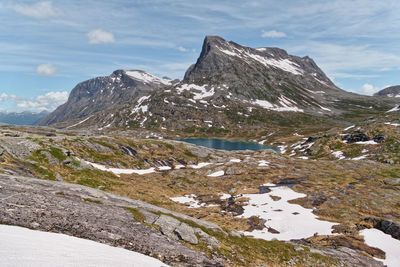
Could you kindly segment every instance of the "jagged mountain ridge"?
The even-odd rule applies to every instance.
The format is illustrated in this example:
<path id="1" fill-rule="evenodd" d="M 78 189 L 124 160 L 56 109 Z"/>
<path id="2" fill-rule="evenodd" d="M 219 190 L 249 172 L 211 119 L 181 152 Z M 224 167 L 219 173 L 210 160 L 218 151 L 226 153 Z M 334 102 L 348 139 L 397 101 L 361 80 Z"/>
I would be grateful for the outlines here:
<path id="1" fill-rule="evenodd" d="M 120 127 L 135 128 L 139 127 L 186 128 L 195 125 L 203 127 L 217 127 L 221 129 L 229 127 L 241 128 L 240 123 L 260 127 L 272 121 L 274 116 L 279 120 L 286 120 L 285 124 L 305 119 L 310 121 L 315 119 L 310 117 L 337 116 L 349 110 L 356 111 L 362 110 L 368 112 L 375 109 L 389 109 L 388 103 L 378 103 L 376 98 L 362 96 L 344 91 L 337 87 L 333 83 L 314 62 L 311 58 L 293 56 L 278 48 L 249 48 L 232 42 L 228 42 L 217 36 L 207 36 L 204 41 L 202 51 L 196 63 L 187 70 L 184 78 L 181 82 L 165 86 L 140 97 L 134 98 L 124 104 L 99 113 L 90 118 L 59 125 L 61 127 L 83 127 L 92 126 L 102 129 L 110 127 Z"/>
<path id="2" fill-rule="evenodd" d="M 85 117 L 105 109 L 119 105 L 131 99 L 148 93 L 155 89 L 171 84 L 171 80 L 159 78 L 140 70 L 126 71 L 128 70 L 115 70 L 110 76 L 98 77 L 79 83 L 71 92 L 67 102 L 59 107 L 44 119 L 40 120 L 39 125 L 47 125 L 59 122 Z"/>
<path id="3" fill-rule="evenodd" d="M 398 86 L 393 86 L 387 87 L 374 94 L 374 96 L 378 96 L 395 97 L 400 97 L 400 85 L 396 85 Z"/>

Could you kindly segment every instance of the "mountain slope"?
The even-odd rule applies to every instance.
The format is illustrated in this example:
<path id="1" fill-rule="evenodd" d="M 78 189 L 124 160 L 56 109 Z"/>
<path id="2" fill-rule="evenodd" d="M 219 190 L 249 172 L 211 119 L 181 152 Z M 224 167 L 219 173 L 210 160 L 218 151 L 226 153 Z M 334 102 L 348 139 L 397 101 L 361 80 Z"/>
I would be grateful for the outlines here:
<path id="1" fill-rule="evenodd" d="M 130 71 L 118 70 L 113 72 L 110 76 L 99 77 L 88 80 L 78 84 L 72 91 L 67 102 L 59 107 L 53 112 L 39 122 L 39 125 L 47 125 L 68 120 L 84 117 L 105 109 L 110 108 L 123 103 L 132 98 L 143 95 L 150 92 L 155 89 L 171 84 L 172 80 L 162 79 L 142 71 L 138 70 Z"/>
<path id="2" fill-rule="evenodd" d="M 366 116 L 391 109 L 394 106 L 383 99 L 358 95 L 344 91 L 334 85 L 310 57 L 299 57 L 290 55 L 284 50 L 277 48 L 250 48 L 228 41 L 216 36 L 207 36 L 204 41 L 202 51 L 196 63 L 187 70 L 184 79 L 179 83 L 163 87 L 144 96 L 138 97 L 104 112 L 100 112 L 89 118 L 60 125 L 60 127 L 83 127 L 92 126 L 101 129 L 107 127 L 177 129 L 191 132 L 193 127 L 208 128 L 221 132 L 231 129 L 241 129 L 271 127 L 297 127 L 302 125 L 331 124 L 326 121 L 335 119 L 335 123 L 342 123 L 344 113 L 349 118 Z"/>
<path id="3" fill-rule="evenodd" d="M 396 97 L 400 97 L 400 85 L 396 85 L 398 86 L 392 86 L 385 88 L 374 94 L 374 96 L 379 96 Z"/>

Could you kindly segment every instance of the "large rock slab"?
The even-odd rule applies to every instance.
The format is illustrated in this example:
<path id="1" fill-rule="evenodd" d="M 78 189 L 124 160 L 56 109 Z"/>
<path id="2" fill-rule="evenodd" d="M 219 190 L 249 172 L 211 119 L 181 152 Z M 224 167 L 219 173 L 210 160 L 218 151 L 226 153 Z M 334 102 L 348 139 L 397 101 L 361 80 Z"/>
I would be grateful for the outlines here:
<path id="1" fill-rule="evenodd" d="M 204 254 L 187 247 L 176 240 L 169 238 L 154 227 L 147 226 L 135 220 L 133 214 L 123 207 L 137 208 L 140 204 L 144 210 L 145 203 L 132 201 L 138 205 L 133 205 L 128 201 L 115 195 L 90 188 L 61 182 L 48 181 L 31 178 L 4 175 L 0 175 L 0 224 L 17 225 L 44 231 L 62 233 L 99 242 L 121 247 L 155 257 L 172 266 L 222 266 L 220 258 L 210 259 Z M 173 228 L 182 224 L 178 221 Z M 165 225 L 172 220 L 165 220 Z M 150 203 L 148 207 L 155 209 Z M 169 213 L 180 214 L 164 210 Z"/>

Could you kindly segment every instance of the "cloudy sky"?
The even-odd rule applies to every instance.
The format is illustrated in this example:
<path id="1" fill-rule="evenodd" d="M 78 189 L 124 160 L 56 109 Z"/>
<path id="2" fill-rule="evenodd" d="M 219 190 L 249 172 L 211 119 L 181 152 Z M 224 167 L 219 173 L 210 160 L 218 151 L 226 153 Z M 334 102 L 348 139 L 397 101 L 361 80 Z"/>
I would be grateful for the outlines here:
<path id="1" fill-rule="evenodd" d="M 205 35 L 216 35 L 250 47 L 272 46 L 282 48 L 295 55 L 312 57 L 334 82 L 343 89 L 369 95 L 386 86 L 400 84 L 400 0 L 377 0 L 266 0 L 262 1 L 214 0 L 63 0 L 44 1 L 30 0 L 1 0 L 0 7 L 0 110 L 20 111 L 25 110 L 51 110 L 66 100 L 69 92 L 79 82 L 93 77 L 109 75 L 115 69 L 142 69 L 156 75 L 182 78 L 187 67 L 196 61 Z"/>

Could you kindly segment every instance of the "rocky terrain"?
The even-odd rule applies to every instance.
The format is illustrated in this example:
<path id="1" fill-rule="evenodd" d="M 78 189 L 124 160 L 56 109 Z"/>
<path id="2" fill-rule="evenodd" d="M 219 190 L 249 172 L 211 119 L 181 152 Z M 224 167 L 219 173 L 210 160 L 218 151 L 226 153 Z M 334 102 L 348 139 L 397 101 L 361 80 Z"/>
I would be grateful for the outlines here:
<path id="1" fill-rule="evenodd" d="M 387 234 L 390 241 L 399 242 L 400 204 L 400 137 L 399 104 L 396 97 L 362 96 L 346 92 L 335 86 L 311 58 L 290 55 L 278 48 L 248 48 L 213 35 L 204 39 L 202 51 L 196 63 L 189 67 L 182 81 L 162 79 L 141 71 L 118 70 L 109 76 L 95 78 L 79 84 L 73 89 L 67 102 L 40 122 L 43 127 L 0 126 L 0 223 L 77 236 L 149 255 L 173 266 L 383 266 L 381 260 L 388 256 L 392 259 L 398 252 L 368 245 L 363 234 L 372 229 Z M 275 149 L 232 151 L 216 150 L 197 146 L 175 140 L 186 137 L 218 138 L 272 145 Z"/>
<path id="2" fill-rule="evenodd" d="M 8 126 L 1 129 L 0 139 L 2 176 L 0 176 L 2 205 L 0 222 L 4 224 L 20 225 L 31 228 L 64 233 L 134 250 L 157 258 L 173 266 L 214 265 L 241 266 L 245 265 L 256 266 L 267 263 L 271 265 L 315 265 L 335 266 L 350 265 L 381 266 L 370 257 L 383 258 L 385 254 L 381 250 L 367 246 L 358 232 L 363 229 L 374 227 L 384 230 L 396 237 L 398 233 L 399 212 L 398 165 L 360 160 L 331 160 L 318 159 L 318 164 L 313 160 L 280 155 L 271 150 L 251 151 L 219 151 L 155 137 L 146 139 L 134 136 L 135 132 L 111 135 L 96 136 L 84 131 L 73 132 L 42 128 L 13 127 Z M 335 222 L 334 230 L 338 235 L 316 235 L 286 242 L 268 241 L 244 236 L 239 232 L 265 228 L 264 222 L 256 217 L 240 218 L 247 201 L 242 195 L 267 192 L 266 182 L 283 186 L 290 184 L 295 191 L 307 195 L 293 202 L 312 209 L 320 219 Z M 180 197 L 189 201 L 177 202 L 173 200 Z M 164 248 L 175 247 L 172 251 Z"/>

